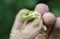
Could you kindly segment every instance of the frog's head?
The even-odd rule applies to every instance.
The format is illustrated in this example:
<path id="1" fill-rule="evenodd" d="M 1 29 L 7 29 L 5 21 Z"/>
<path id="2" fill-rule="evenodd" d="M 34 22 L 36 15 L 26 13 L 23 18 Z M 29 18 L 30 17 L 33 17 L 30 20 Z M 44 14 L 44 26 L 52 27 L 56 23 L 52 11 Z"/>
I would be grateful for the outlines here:
<path id="1" fill-rule="evenodd" d="M 23 19 L 28 19 L 33 17 L 31 16 L 33 16 L 35 11 L 30 11 L 26 12 L 23 12 L 21 15 L 22 20 Z"/>

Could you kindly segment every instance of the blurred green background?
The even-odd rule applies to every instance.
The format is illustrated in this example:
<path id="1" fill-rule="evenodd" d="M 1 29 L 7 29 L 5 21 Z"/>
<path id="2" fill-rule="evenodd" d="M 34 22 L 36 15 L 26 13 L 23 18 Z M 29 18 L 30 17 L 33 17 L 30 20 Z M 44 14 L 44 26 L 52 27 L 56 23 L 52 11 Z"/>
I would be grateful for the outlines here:
<path id="1" fill-rule="evenodd" d="M 32 10 L 35 8 L 36 4 L 40 3 L 44 3 L 48 5 L 50 9 L 51 13 L 52 11 L 56 17 L 59 17 L 60 15 L 60 0 L 0 0 L 0 39 L 9 39 L 9 34 L 11 29 L 16 15 L 20 9 L 26 8 Z"/>

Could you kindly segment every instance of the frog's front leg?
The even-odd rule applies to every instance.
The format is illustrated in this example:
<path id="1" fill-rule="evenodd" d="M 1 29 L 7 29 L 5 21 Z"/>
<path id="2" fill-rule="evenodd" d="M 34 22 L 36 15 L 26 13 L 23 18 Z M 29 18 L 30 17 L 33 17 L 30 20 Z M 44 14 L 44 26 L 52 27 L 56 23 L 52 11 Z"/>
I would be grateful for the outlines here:
<path id="1" fill-rule="evenodd" d="M 40 19 L 42 17 L 38 16 L 35 16 L 36 21 L 35 21 L 33 25 L 34 27 L 39 25 Z"/>

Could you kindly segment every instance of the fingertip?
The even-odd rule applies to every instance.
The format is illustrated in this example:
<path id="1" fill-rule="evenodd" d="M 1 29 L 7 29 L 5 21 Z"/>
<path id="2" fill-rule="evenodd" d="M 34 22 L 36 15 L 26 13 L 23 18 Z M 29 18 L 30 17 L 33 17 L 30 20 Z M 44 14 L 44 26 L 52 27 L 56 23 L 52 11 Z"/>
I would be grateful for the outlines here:
<path id="1" fill-rule="evenodd" d="M 44 22 L 47 26 L 51 26 L 55 23 L 56 19 L 56 17 L 54 16 L 55 15 L 50 12 L 46 12 L 43 16 L 43 20 Z"/>
<path id="2" fill-rule="evenodd" d="M 39 3 L 41 4 L 37 4 L 35 8 L 35 10 L 41 12 L 39 13 L 44 14 L 45 12 L 49 12 L 49 8 L 48 5 L 47 5 L 43 3 Z"/>

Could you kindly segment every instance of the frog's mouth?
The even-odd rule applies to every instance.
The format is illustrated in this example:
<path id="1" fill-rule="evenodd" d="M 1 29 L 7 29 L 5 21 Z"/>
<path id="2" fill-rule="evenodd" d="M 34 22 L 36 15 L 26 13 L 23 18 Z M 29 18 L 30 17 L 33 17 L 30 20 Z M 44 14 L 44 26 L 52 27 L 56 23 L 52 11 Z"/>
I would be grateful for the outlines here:
<path id="1" fill-rule="evenodd" d="M 27 20 L 27 23 L 25 24 L 27 24 L 34 21 L 36 19 L 34 18 Z"/>

